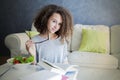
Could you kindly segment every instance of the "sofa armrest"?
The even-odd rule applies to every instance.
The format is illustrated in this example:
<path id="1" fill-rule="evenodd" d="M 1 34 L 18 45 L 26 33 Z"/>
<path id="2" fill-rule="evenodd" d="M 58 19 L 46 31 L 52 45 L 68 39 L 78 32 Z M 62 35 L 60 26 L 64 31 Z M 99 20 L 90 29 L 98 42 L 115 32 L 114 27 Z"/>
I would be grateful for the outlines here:
<path id="1" fill-rule="evenodd" d="M 26 50 L 25 46 L 25 42 L 30 39 L 29 38 L 26 34 L 27 33 L 12 33 L 14 34 L 7 35 L 5 38 L 5 43 L 6 47 L 10 50 L 11 57 L 17 56 L 18 55 L 22 55 L 23 52 L 24 54 L 23 55 L 28 53 Z"/>

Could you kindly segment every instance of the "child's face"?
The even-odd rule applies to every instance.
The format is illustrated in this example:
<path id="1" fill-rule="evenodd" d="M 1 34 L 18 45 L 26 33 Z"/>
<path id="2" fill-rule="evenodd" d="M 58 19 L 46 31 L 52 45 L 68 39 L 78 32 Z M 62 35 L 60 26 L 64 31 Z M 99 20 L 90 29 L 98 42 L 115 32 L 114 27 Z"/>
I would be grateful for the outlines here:
<path id="1" fill-rule="evenodd" d="M 62 24 L 62 19 L 61 15 L 57 13 L 53 13 L 53 14 L 48 20 L 47 28 L 48 26 L 49 33 L 53 33 L 57 32 L 60 28 Z"/>

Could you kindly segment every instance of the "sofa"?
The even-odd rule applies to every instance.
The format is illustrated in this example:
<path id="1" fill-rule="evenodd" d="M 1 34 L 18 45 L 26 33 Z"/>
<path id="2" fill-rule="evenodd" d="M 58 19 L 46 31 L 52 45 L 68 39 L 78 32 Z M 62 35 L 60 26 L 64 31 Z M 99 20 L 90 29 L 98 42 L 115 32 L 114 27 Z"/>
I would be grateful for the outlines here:
<path id="1" fill-rule="evenodd" d="M 115 25 L 112 27 L 111 27 L 104 25 L 89 25 L 75 24 L 74 27 L 73 31 L 73 35 L 68 46 L 69 55 L 68 56 L 68 60 L 70 64 L 75 64 L 81 66 L 102 68 L 112 69 L 116 69 L 119 68 L 119 62 L 120 56 L 119 51 L 120 53 L 119 37 L 120 39 L 119 31 L 120 27 L 119 25 Z M 6 47 L 10 50 L 11 56 L 12 57 L 20 55 L 25 56 L 29 55 L 28 54 L 27 50 L 26 52 L 25 43 L 28 39 L 29 41 L 29 38 L 25 32 L 21 33 L 15 33 L 7 35 L 5 39 L 5 43 Z M 101 42 L 100 44 L 104 48 L 103 50 L 99 49 L 91 51 L 82 50 L 80 46 L 80 44 L 81 46 L 83 41 L 84 43 L 83 36 L 83 30 L 92 30 L 96 31 L 101 32 L 103 33 L 97 33 L 100 35 L 103 34 L 103 35 L 105 39 L 102 39 L 105 41 L 106 41 L 104 46 L 102 45 L 101 44 L 104 44 Z M 95 44 L 93 45 L 99 44 L 99 39 L 97 44 L 96 39 L 92 39 L 94 40 L 89 43 Z M 36 30 L 32 24 L 31 32 L 32 31 L 36 31 Z M 86 40 L 90 40 L 92 38 L 90 38 Z M 105 37 L 104 35 L 104 34 L 105 32 Z M 96 45 L 95 49 L 97 47 Z M 86 49 L 88 49 L 87 47 Z"/>

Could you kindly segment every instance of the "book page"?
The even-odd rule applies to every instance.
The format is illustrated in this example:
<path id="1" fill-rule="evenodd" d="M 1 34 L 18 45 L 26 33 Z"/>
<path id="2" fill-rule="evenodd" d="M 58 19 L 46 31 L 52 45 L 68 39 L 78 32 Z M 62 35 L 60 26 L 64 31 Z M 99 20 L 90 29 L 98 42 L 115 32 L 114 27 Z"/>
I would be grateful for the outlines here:
<path id="1" fill-rule="evenodd" d="M 76 65 L 67 64 L 55 63 L 55 64 L 45 60 L 43 60 L 44 63 L 50 67 L 58 69 L 64 72 L 70 71 L 75 69 L 73 68 L 79 67 Z"/>
<path id="2" fill-rule="evenodd" d="M 40 65 L 46 69 L 50 70 L 51 72 L 58 73 L 61 75 L 65 75 L 65 76 L 69 77 L 70 80 L 75 80 L 75 79 L 77 76 L 78 70 L 77 69 L 78 65 L 65 64 L 55 63 L 56 64 L 52 63 L 51 63 L 45 60 L 44 60 L 38 64 Z"/>
<path id="3" fill-rule="evenodd" d="M 38 63 L 36 64 L 42 67 L 47 70 L 52 70 L 50 69 L 54 68 L 45 63 L 41 61 Z"/>
<path id="4" fill-rule="evenodd" d="M 61 64 L 57 63 L 54 65 L 58 66 L 65 71 L 65 72 L 75 70 L 73 69 L 79 67 L 77 65 L 65 64 Z"/>

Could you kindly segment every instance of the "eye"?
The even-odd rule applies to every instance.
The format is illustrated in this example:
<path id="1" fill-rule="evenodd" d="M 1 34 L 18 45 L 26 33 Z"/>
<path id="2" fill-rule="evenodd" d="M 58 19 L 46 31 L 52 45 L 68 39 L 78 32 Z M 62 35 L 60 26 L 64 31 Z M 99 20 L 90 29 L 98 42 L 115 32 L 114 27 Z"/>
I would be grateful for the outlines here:
<path id="1" fill-rule="evenodd" d="M 52 22 L 56 23 L 56 21 L 54 19 Z"/>

